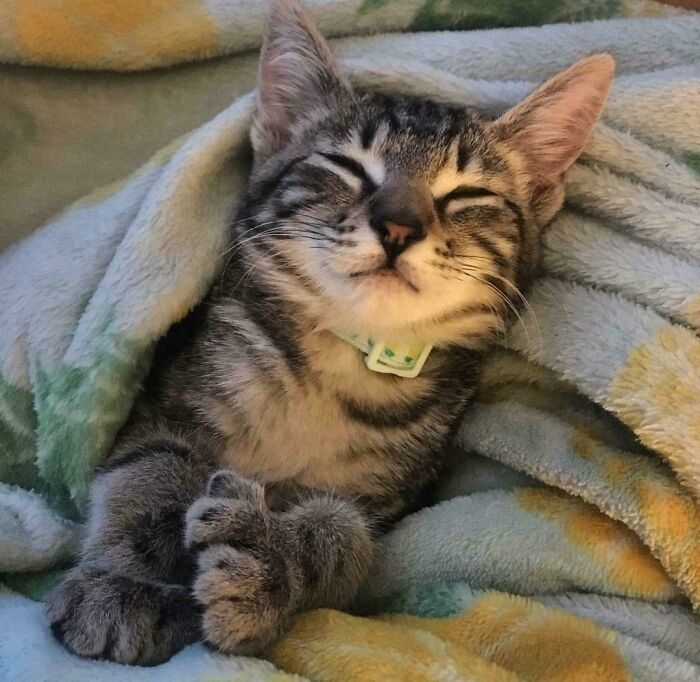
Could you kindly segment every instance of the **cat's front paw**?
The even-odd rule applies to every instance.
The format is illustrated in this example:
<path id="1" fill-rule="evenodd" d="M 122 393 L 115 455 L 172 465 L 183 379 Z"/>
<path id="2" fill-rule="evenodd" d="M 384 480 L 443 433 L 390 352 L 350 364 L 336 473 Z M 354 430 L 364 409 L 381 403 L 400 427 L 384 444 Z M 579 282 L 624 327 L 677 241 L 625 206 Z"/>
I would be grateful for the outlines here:
<path id="1" fill-rule="evenodd" d="M 205 642 L 223 652 L 249 655 L 258 653 L 277 639 L 287 625 L 301 590 L 298 573 L 284 549 L 285 543 L 279 523 L 266 506 L 262 487 L 230 472 L 220 472 L 211 479 L 206 496 L 196 501 L 187 513 L 186 526 L 186 544 L 198 553 L 198 575 L 192 591 L 204 609 L 202 628 Z"/>
<path id="2" fill-rule="evenodd" d="M 51 628 L 56 638 L 74 653 L 84 657 L 111 660 L 119 663 L 143 665 L 155 665 L 166 660 L 185 645 L 200 637 L 199 610 L 185 588 L 145 583 L 97 569 L 77 567 L 49 596 L 45 605 Z"/>
<path id="3" fill-rule="evenodd" d="M 199 557 L 199 575 L 194 585 L 194 595 L 204 607 L 202 627 L 205 642 L 223 652 L 247 655 L 258 654 L 277 639 L 288 625 L 297 586 L 283 557 L 278 553 L 259 551 L 241 551 L 223 544 L 219 544 L 202 551 Z"/>

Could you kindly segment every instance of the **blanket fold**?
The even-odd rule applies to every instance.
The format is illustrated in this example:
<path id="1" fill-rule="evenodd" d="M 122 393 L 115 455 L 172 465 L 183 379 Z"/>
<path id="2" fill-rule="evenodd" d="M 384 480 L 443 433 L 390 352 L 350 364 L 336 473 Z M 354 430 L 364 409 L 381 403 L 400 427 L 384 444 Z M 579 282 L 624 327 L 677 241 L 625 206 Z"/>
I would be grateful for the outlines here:
<path id="1" fill-rule="evenodd" d="M 52 639 L 38 600 L 77 552 L 90 479 L 124 420 L 151 360 L 154 342 L 201 298 L 226 257 L 226 229 L 249 172 L 248 130 L 253 101 L 246 82 L 236 80 L 235 101 L 213 118 L 176 139 L 131 173 L 65 208 L 38 231 L 0 254 L 0 582 L 0 680 L 123 680 L 699 680 L 700 672 L 700 257 L 700 17 L 645 3 L 647 18 L 633 18 L 630 2 L 535 2 L 527 13 L 514 4 L 465 1 L 317 0 L 309 4 L 329 34 L 347 36 L 335 44 L 356 85 L 473 105 L 492 117 L 519 99 L 546 76 L 587 53 L 608 48 L 620 70 L 602 121 L 579 161 L 566 175 L 567 204 L 544 235 L 543 273 L 527 296 L 527 303 L 484 368 L 477 399 L 462 420 L 438 503 L 402 520 L 378 545 L 375 565 L 351 615 L 322 609 L 302 615 L 289 633 L 260 660 L 221 656 L 194 644 L 163 665 L 148 670 L 74 658 Z M 17 63 L 134 70 L 252 49 L 259 44 L 264 13 L 258 4 L 225 0 L 124 4 L 121 15 L 105 3 L 73 1 L 61 9 L 23 1 L 0 7 L 0 60 Z M 402 35 L 405 30 L 525 24 L 551 25 L 487 31 Z M 199 76 L 224 68 L 252 73 L 249 55 L 200 67 Z M 152 77 L 166 89 L 176 82 L 166 69 Z M 552 24 L 573 19 L 605 19 L 594 23 Z M 359 35 L 380 30 L 393 35 Z"/>

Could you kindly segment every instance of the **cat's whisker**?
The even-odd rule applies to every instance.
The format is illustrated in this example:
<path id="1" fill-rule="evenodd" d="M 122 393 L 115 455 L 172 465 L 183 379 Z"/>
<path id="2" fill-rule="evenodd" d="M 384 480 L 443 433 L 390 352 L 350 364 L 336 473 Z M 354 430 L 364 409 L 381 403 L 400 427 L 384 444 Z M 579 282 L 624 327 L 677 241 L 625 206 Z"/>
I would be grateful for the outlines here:
<path id="1" fill-rule="evenodd" d="M 280 220 L 265 222 L 253 227 L 249 232 L 253 229 L 257 229 L 262 226 L 273 225 L 275 226 L 250 236 L 243 240 L 236 241 L 226 252 L 229 256 L 221 272 L 221 283 L 223 283 L 223 279 L 233 257 L 240 253 L 244 247 L 255 242 L 266 238 L 280 236 L 297 237 L 314 241 L 323 241 L 324 237 L 318 235 L 313 231 L 302 228 L 298 228 L 291 226 L 280 226 Z"/>
<path id="2" fill-rule="evenodd" d="M 253 231 L 269 225 L 276 225 L 279 221 L 276 219 L 267 221 L 254 225 L 235 237 L 230 247 L 223 252 L 220 257 L 222 259 L 228 255 L 230 255 L 222 269 L 221 280 L 223 283 L 223 277 L 230 263 L 231 259 L 242 247 L 246 240 L 242 240 L 241 238 Z M 233 225 L 248 221 L 249 217 L 240 221 L 236 221 Z M 256 233 L 257 234 L 252 236 L 254 237 L 262 233 Z"/>
<path id="3" fill-rule="evenodd" d="M 541 328 L 537 317 L 530 303 L 518 287 L 509 279 L 494 273 L 491 276 L 495 277 L 511 288 L 525 308 L 533 322 L 538 336 L 538 345 L 537 352 L 541 351 L 543 343 Z M 527 328 L 525 325 L 524 328 L 527 334 Z M 529 337 L 528 339 L 528 345 L 530 345 Z"/>
<path id="4" fill-rule="evenodd" d="M 530 303 L 521 291 L 512 280 L 497 273 L 489 272 L 487 276 L 493 277 L 503 282 L 516 295 L 523 305 L 528 313 L 534 324 L 535 329 L 537 333 L 538 341 L 537 352 L 541 351 L 543 343 L 541 328 L 539 321 Z M 531 346 L 527 324 L 520 318 L 519 318 L 526 334 L 528 346 Z M 474 268 L 473 269 L 478 271 L 478 269 Z M 464 267 L 470 267 L 468 265 Z"/>
<path id="5" fill-rule="evenodd" d="M 459 270 L 465 275 L 480 282 L 496 293 L 500 299 L 505 303 L 508 308 L 513 314 L 522 326 L 529 345 L 530 343 L 529 331 L 519 311 L 509 297 L 503 293 L 500 289 L 489 282 L 468 271 L 463 268 Z"/>
<path id="6" fill-rule="evenodd" d="M 322 233 L 302 227 L 303 228 L 289 227 L 285 226 L 280 228 L 279 224 L 273 229 L 265 230 L 248 237 L 243 240 L 237 240 L 234 244 L 228 251 L 233 251 L 240 250 L 247 245 L 257 240 L 279 237 L 299 237 L 311 239 L 326 239 Z"/>
<path id="7" fill-rule="evenodd" d="M 495 293 L 503 302 L 514 315 L 523 328 L 529 347 L 531 344 L 528 328 L 519 311 L 512 301 L 497 287 L 473 273 L 476 272 L 484 272 L 474 268 L 469 268 L 464 266 L 460 267 L 456 267 L 441 263 L 440 267 L 450 269 L 481 283 Z M 486 273 L 490 275 L 492 273 Z"/>
<path id="8" fill-rule="evenodd" d="M 234 286 L 234 291 L 241 287 L 243 290 L 257 268 L 263 264 L 263 259 L 268 256 L 287 256 L 286 252 L 281 249 L 276 248 L 274 244 L 264 244 L 262 250 L 257 249 L 255 253 L 257 257 L 244 272 L 242 276 Z M 266 271 L 265 275 L 269 278 L 271 274 L 276 272 L 274 267 Z M 308 248 L 325 248 L 320 246 L 309 245 Z M 312 284 L 311 278 L 305 278 Z"/>

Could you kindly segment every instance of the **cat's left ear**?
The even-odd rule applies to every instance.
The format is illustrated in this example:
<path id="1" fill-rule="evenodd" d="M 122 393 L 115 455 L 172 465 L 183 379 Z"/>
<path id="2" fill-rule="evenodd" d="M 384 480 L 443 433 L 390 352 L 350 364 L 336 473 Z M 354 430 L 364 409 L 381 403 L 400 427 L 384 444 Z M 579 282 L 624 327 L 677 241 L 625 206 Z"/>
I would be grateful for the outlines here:
<path id="1" fill-rule="evenodd" d="M 282 149 L 290 140 L 296 127 L 325 114 L 334 99 L 349 93 L 349 86 L 340 74 L 330 49 L 318 30 L 312 17 L 296 0 L 273 0 L 271 4 L 267 33 L 262 47 L 257 86 L 257 100 L 251 135 L 254 150 L 257 159 L 266 157 Z"/>
<path id="2" fill-rule="evenodd" d="M 525 99 L 494 122 L 491 126 L 497 137 L 521 153 L 526 165 L 525 170 L 531 178 L 532 204 L 541 223 L 547 223 L 560 207 L 563 198 L 562 175 L 577 159 L 591 134 L 600 115 L 610 89 L 615 67 L 613 58 L 607 54 L 599 54 L 581 60 L 544 83 Z"/>

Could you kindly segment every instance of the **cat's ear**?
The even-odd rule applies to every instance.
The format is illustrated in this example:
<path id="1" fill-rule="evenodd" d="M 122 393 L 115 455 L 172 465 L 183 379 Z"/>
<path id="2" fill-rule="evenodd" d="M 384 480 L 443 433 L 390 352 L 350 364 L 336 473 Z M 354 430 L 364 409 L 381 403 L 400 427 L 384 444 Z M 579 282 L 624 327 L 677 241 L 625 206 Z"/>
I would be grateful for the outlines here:
<path id="1" fill-rule="evenodd" d="M 524 157 L 528 174 L 533 178 L 532 195 L 534 208 L 542 222 L 548 221 L 560 207 L 563 194 L 561 176 L 579 156 L 594 128 L 606 100 L 611 84 L 615 66 L 613 58 L 607 54 L 598 54 L 581 60 L 544 83 L 525 99 L 494 122 L 492 128 L 498 138 L 505 141 Z"/>
<path id="2" fill-rule="evenodd" d="M 257 85 L 257 100 L 251 136 L 256 158 L 268 156 L 284 147 L 292 135 L 297 124 L 311 120 L 327 111 L 333 99 L 349 89 L 340 73 L 328 45 L 319 32 L 312 17 L 296 0 L 273 0 L 271 4 L 268 26 L 261 53 Z"/>

